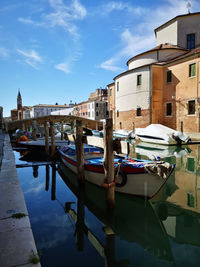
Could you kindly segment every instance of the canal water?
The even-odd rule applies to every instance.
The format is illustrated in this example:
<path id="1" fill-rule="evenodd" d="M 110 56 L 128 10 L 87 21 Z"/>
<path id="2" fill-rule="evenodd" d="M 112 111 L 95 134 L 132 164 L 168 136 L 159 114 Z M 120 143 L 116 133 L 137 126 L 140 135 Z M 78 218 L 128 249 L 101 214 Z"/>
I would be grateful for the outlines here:
<path id="1" fill-rule="evenodd" d="M 158 157 L 176 165 L 176 169 L 160 192 L 150 201 L 135 197 L 116 195 L 116 205 L 113 213 L 107 210 L 105 203 L 105 192 L 87 183 L 84 188 L 78 188 L 75 175 L 62 164 L 19 168 L 17 170 L 27 206 L 37 248 L 41 253 L 41 267 L 62 266 L 115 266 L 119 267 L 132 266 L 200 266 L 200 146 L 194 145 L 180 148 L 170 147 L 151 146 L 143 143 L 131 146 L 130 152 L 133 157 L 146 159 Z M 27 163 L 23 159 L 23 154 L 15 151 L 16 164 Z"/>

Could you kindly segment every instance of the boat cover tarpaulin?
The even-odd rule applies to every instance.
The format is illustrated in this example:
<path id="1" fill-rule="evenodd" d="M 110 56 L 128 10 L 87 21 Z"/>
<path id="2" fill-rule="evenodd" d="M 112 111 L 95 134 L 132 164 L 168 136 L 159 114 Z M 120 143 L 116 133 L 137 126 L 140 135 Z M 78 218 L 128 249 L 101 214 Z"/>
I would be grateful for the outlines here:
<path id="1" fill-rule="evenodd" d="M 140 136 L 146 136 L 159 138 L 165 140 L 169 143 L 171 143 L 178 138 L 182 141 L 186 143 L 190 140 L 190 137 L 187 135 L 183 133 L 172 129 L 163 125 L 159 124 L 152 124 L 144 128 L 136 128 L 135 131 L 136 135 Z"/>

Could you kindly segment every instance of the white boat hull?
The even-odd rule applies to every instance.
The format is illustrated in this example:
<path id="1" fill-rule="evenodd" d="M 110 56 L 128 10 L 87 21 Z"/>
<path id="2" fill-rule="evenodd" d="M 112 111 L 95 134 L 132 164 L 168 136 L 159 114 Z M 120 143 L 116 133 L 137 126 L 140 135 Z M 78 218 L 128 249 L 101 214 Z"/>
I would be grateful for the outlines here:
<path id="1" fill-rule="evenodd" d="M 147 173 L 142 173 L 140 174 L 126 174 L 127 178 L 126 183 L 121 187 L 115 186 L 115 191 L 121 193 L 144 197 L 151 198 L 158 192 L 165 183 L 167 179 L 162 178 L 157 175 L 155 175 Z M 105 177 L 103 173 L 96 172 L 85 170 L 84 175 L 85 173 L 85 180 L 98 186 L 102 187 L 103 182 Z M 77 174 L 77 166 L 74 165 L 69 162 L 62 157 L 62 160 L 65 165 L 66 166 L 75 173 Z"/>

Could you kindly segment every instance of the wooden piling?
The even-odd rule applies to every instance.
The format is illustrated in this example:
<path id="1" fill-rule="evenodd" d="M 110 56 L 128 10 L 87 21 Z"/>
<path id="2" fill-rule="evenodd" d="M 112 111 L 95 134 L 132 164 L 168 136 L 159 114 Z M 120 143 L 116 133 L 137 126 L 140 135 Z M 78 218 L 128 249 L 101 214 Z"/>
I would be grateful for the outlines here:
<path id="1" fill-rule="evenodd" d="M 84 148 L 82 140 L 83 135 L 83 131 L 82 122 L 79 120 L 77 120 L 76 123 L 76 137 L 75 142 L 76 148 L 77 166 L 78 179 L 80 183 L 83 183 L 85 179 L 84 172 Z"/>
<path id="2" fill-rule="evenodd" d="M 37 140 L 36 131 L 36 122 L 37 121 L 33 120 L 32 125 L 32 140 L 35 141 Z"/>
<path id="3" fill-rule="evenodd" d="M 135 132 L 135 123 L 133 121 L 132 128 L 134 134 Z"/>
<path id="4" fill-rule="evenodd" d="M 25 131 L 25 123 L 22 123 L 22 131 Z"/>
<path id="5" fill-rule="evenodd" d="M 112 118 L 107 118 L 104 130 L 104 162 L 105 180 L 105 184 L 106 182 L 109 186 L 107 188 L 106 197 L 108 205 L 111 208 L 113 208 L 115 203 L 115 184 L 113 183 L 114 179 L 114 162 L 113 143 L 113 122 Z"/>
<path id="6" fill-rule="evenodd" d="M 51 157 L 54 157 L 55 155 L 55 134 L 54 123 L 52 122 L 50 122 L 50 128 L 51 142 Z"/>
<path id="7" fill-rule="evenodd" d="M 46 165 L 46 179 L 45 190 L 48 191 L 49 189 L 49 177 L 50 179 L 49 172 L 49 165 Z"/>
<path id="8" fill-rule="evenodd" d="M 84 221 L 85 219 L 85 212 L 84 201 L 85 197 L 84 184 L 79 184 L 78 198 L 77 205 L 77 216 L 76 229 L 75 234 L 76 232 L 76 241 L 77 247 L 79 251 L 83 251 L 84 247 L 84 237 L 85 231 L 84 233 L 85 227 Z"/>
<path id="9" fill-rule="evenodd" d="M 48 156 L 49 154 L 49 129 L 47 121 L 44 122 L 45 134 L 45 151 Z"/>
<path id="10" fill-rule="evenodd" d="M 51 195 L 51 200 L 55 200 L 56 198 L 56 166 L 54 163 L 52 166 L 52 180 Z"/>
<path id="11" fill-rule="evenodd" d="M 181 121 L 181 126 L 180 126 L 182 134 L 183 132 L 183 121 Z"/>
<path id="12" fill-rule="evenodd" d="M 63 138 L 64 136 L 64 132 L 63 134 L 64 131 L 63 122 L 61 122 L 61 140 L 65 139 Z"/>

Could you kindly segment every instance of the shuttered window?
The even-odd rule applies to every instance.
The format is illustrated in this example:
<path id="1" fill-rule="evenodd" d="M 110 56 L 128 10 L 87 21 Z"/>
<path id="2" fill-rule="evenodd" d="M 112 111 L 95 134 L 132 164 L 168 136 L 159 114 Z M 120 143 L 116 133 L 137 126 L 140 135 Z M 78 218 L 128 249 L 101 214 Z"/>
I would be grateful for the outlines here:
<path id="1" fill-rule="evenodd" d="M 140 74 L 138 75 L 137 76 L 137 85 L 141 85 L 142 83 L 142 75 Z"/>
<path id="2" fill-rule="evenodd" d="M 196 63 L 192 63 L 194 64 L 190 64 L 189 67 L 189 77 L 193 77 L 196 76 Z"/>
<path id="3" fill-rule="evenodd" d="M 167 103 L 166 106 L 166 114 L 167 116 L 171 116 L 172 114 L 172 103 Z"/>
<path id="4" fill-rule="evenodd" d="M 195 34 L 194 33 L 192 34 L 187 34 L 187 49 L 191 49 L 195 48 Z"/>
<path id="5" fill-rule="evenodd" d="M 167 72 L 167 83 L 170 83 L 172 80 L 172 71 L 170 70 L 168 71 Z"/>
<path id="6" fill-rule="evenodd" d="M 141 116 L 141 108 L 137 108 L 137 116 Z"/>
<path id="7" fill-rule="evenodd" d="M 195 100 L 192 100 L 188 101 L 188 115 L 196 114 L 195 113 Z"/>

